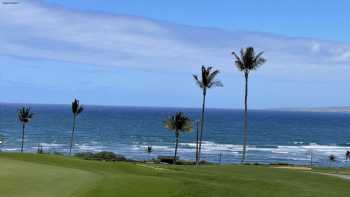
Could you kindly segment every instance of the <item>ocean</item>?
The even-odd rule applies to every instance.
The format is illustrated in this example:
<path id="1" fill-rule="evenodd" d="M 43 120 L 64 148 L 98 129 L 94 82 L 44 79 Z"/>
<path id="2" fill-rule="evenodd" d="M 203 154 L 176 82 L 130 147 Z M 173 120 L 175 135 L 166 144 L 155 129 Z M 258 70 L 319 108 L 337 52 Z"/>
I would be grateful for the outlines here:
<path id="1" fill-rule="evenodd" d="M 272 163 L 310 164 L 311 160 L 316 165 L 329 165 L 328 156 L 333 153 L 337 158 L 336 165 L 343 166 L 350 166 L 350 162 L 345 161 L 345 152 L 350 149 L 350 113 L 292 112 L 285 111 L 249 110 L 249 144 L 247 156 L 247 162 Z M 181 111 L 188 115 L 192 120 L 198 120 L 200 116 L 200 109 L 180 108 L 125 107 L 105 106 L 85 106 L 85 111 L 79 116 L 73 152 L 100 151 L 112 151 L 131 159 L 144 160 L 155 158 L 160 155 L 173 155 L 175 136 L 173 132 L 164 128 L 163 121 L 177 111 Z M 223 163 L 236 163 L 240 161 L 242 139 L 243 115 L 243 110 L 207 109 L 205 127 L 202 159 L 212 162 Z M 46 152 L 54 152 L 67 153 L 72 125 L 72 114 L 70 105 L 44 105 L 32 104 L 31 107 L 35 115 L 26 129 L 25 138 L 25 152 L 36 152 L 40 144 Z M 20 147 L 21 127 L 16 113 L 21 104 L 0 104 L 0 133 L 3 142 L 0 147 L 2 151 L 19 151 Z M 196 130 L 194 126 L 194 132 L 180 135 L 179 155 L 181 159 L 194 160 Z M 146 151 L 147 146 L 152 146 L 153 151 L 149 154 Z"/>

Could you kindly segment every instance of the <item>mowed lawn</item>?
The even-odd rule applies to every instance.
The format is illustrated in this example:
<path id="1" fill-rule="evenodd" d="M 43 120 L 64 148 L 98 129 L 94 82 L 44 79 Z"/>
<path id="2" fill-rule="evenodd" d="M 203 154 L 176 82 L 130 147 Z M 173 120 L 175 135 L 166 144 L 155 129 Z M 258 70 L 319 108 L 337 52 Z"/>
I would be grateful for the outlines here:
<path id="1" fill-rule="evenodd" d="M 208 196 L 215 197 L 303 197 L 350 197 L 350 182 L 339 178 L 310 173 L 301 171 L 258 166 L 242 166 L 234 165 L 218 166 L 214 165 L 197 167 L 189 166 L 151 165 L 131 163 L 120 163 L 87 161 L 79 159 L 48 155 L 0 153 L 0 197 L 66 197 L 70 196 L 83 197 L 124 197 L 128 196 L 133 197 L 189 197 L 193 196 L 204 197 Z"/>
<path id="2" fill-rule="evenodd" d="M 350 168 L 345 168 L 335 169 L 331 169 L 327 168 L 329 169 L 315 169 L 315 171 L 323 173 L 327 173 L 336 174 L 349 175 L 350 177 Z"/>

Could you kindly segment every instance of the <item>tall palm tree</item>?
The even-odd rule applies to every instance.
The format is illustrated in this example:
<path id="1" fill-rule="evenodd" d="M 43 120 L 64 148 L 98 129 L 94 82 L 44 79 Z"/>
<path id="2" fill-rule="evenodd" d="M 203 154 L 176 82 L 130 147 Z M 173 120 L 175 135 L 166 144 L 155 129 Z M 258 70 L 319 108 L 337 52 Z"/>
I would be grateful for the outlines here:
<path id="1" fill-rule="evenodd" d="M 240 50 L 240 54 L 239 55 L 234 52 L 232 52 L 233 57 L 234 56 L 235 60 L 235 64 L 240 71 L 244 73 L 245 81 L 245 95 L 244 102 L 245 100 L 244 118 L 243 147 L 241 162 L 243 163 L 245 161 L 246 157 L 246 149 L 248 141 L 248 88 L 248 79 L 250 71 L 256 70 L 260 66 L 266 62 L 266 59 L 262 58 L 263 52 L 260 52 L 256 54 L 253 47 L 248 47 L 248 48 Z"/>
<path id="2" fill-rule="evenodd" d="M 76 123 L 78 115 L 84 110 L 83 106 L 80 105 L 79 100 L 75 99 L 74 100 L 72 103 L 73 122 L 73 126 L 71 136 L 71 140 L 70 144 L 69 155 L 71 155 L 72 148 L 74 139 L 74 135 L 76 128 Z"/>
<path id="3" fill-rule="evenodd" d="M 23 152 L 24 142 L 24 137 L 26 124 L 28 124 L 31 120 L 34 114 L 34 113 L 31 112 L 31 108 L 29 107 L 24 106 L 18 110 L 18 118 L 22 125 L 22 133 L 21 148 L 21 152 Z"/>
<path id="4" fill-rule="evenodd" d="M 201 69 L 201 77 L 200 79 L 197 75 L 193 75 L 194 78 L 198 86 L 202 89 L 203 99 L 202 104 L 201 119 L 200 132 L 198 150 L 196 150 L 197 154 L 196 160 L 196 164 L 198 165 L 200 160 L 202 143 L 204 124 L 204 118 L 205 108 L 206 94 L 208 89 L 215 87 L 221 87 L 224 85 L 219 81 L 215 80 L 215 77 L 219 74 L 219 70 L 216 70 L 212 71 L 212 67 L 208 67 L 202 66 Z"/>
<path id="5" fill-rule="evenodd" d="M 174 155 L 173 164 L 176 164 L 176 160 L 177 156 L 178 146 L 180 134 L 180 132 L 188 132 L 192 131 L 192 123 L 191 119 L 187 117 L 182 112 L 178 112 L 173 116 L 172 116 L 165 120 L 164 125 L 165 123 L 165 127 L 175 132 L 176 141 L 175 144 L 175 151 Z"/>

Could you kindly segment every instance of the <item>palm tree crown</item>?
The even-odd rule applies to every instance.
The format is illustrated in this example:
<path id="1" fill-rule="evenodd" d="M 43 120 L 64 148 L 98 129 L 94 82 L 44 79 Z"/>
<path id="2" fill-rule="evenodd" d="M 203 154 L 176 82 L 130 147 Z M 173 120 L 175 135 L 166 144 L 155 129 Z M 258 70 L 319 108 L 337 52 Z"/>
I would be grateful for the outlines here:
<path id="1" fill-rule="evenodd" d="M 29 107 L 23 107 L 19 109 L 18 113 L 18 117 L 20 121 L 24 124 L 29 123 L 32 118 L 34 114 L 34 113 L 31 112 L 31 108 Z"/>
<path id="2" fill-rule="evenodd" d="M 83 112 L 84 109 L 83 106 L 82 107 L 79 103 L 79 100 L 75 99 L 74 100 L 72 103 L 72 113 L 76 116 L 80 114 L 82 112 Z"/>
<path id="3" fill-rule="evenodd" d="M 248 47 L 248 48 L 240 50 L 240 54 L 238 55 L 234 52 L 232 52 L 235 58 L 235 63 L 238 69 L 246 73 L 249 73 L 250 70 L 255 70 L 261 65 L 265 63 L 267 61 L 262 56 L 264 52 L 260 52 L 256 54 L 253 47 Z"/>
<path id="4" fill-rule="evenodd" d="M 188 132 L 192 131 L 192 123 L 191 119 L 187 117 L 181 112 L 178 112 L 174 115 L 176 116 L 172 116 L 165 120 L 165 124 L 164 122 L 166 128 L 176 132 Z"/>
<path id="5" fill-rule="evenodd" d="M 201 77 L 200 79 L 197 75 L 193 75 L 194 78 L 198 86 L 205 91 L 206 94 L 206 90 L 211 88 L 214 87 L 222 87 L 223 85 L 221 81 L 215 80 L 215 77 L 219 74 L 219 70 L 210 71 L 212 70 L 212 67 L 210 66 L 208 67 L 202 66 L 201 71 Z"/>

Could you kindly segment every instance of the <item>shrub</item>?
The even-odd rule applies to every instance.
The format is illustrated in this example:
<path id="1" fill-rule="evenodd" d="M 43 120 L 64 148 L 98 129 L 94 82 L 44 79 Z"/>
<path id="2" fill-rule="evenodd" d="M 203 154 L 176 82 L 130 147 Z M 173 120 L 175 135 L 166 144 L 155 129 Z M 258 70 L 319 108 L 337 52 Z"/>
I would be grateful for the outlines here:
<path id="1" fill-rule="evenodd" d="M 102 151 L 104 152 L 100 152 L 95 154 L 95 158 L 96 160 L 113 161 L 126 161 L 126 159 L 123 155 L 119 155 L 112 152 Z"/>
<path id="2" fill-rule="evenodd" d="M 193 165 L 196 163 L 192 161 L 181 160 L 177 160 L 176 163 L 178 165 Z"/>
<path id="3" fill-rule="evenodd" d="M 201 160 L 199 163 L 199 164 L 204 165 L 210 165 L 214 163 L 204 160 Z"/>
<path id="4" fill-rule="evenodd" d="M 64 154 L 64 153 L 56 151 L 54 151 L 50 154 L 61 156 L 65 155 Z"/>
<path id="5" fill-rule="evenodd" d="M 276 163 L 272 163 L 269 165 L 276 166 L 293 166 L 293 164 L 286 163 L 280 162 Z"/>
<path id="6" fill-rule="evenodd" d="M 102 151 L 103 152 L 94 153 L 90 152 L 86 152 L 80 153 L 75 154 L 76 157 L 88 160 L 92 160 L 107 161 L 127 161 L 127 160 L 123 155 L 119 155 L 112 152 Z"/>
<path id="7" fill-rule="evenodd" d="M 93 158 L 94 157 L 94 153 L 90 152 L 82 152 L 80 153 L 76 153 L 74 156 L 79 158 L 88 160 Z"/>
<path id="8" fill-rule="evenodd" d="M 164 163 L 173 164 L 174 160 L 174 157 L 172 156 L 158 156 L 158 161 L 159 159 L 160 163 Z M 177 157 L 176 160 L 179 160 L 179 157 Z"/>

